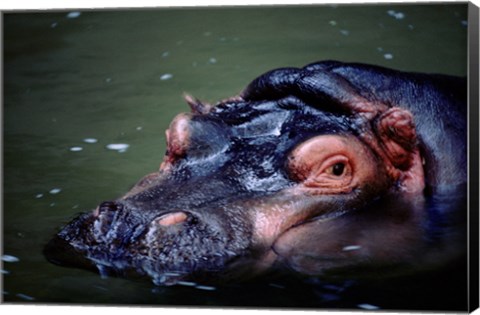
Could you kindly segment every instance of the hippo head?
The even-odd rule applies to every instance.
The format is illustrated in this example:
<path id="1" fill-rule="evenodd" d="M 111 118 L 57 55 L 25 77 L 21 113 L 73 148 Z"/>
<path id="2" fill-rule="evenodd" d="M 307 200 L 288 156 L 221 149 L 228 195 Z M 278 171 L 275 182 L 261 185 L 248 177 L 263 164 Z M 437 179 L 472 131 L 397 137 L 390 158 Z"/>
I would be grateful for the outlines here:
<path id="1" fill-rule="evenodd" d="M 101 274 L 126 275 L 134 274 L 150 276 L 156 284 L 174 284 L 181 280 L 231 278 L 258 273 L 269 267 L 298 242 L 293 232 L 314 222 L 328 222 L 353 212 L 360 211 L 383 196 L 401 191 L 410 194 L 421 192 L 424 186 L 422 165 L 419 153 L 413 119 L 408 110 L 376 103 L 348 90 L 348 86 L 334 78 L 323 78 L 321 69 L 307 67 L 296 72 L 290 69 L 265 74 L 250 85 L 241 95 L 211 106 L 186 96 L 192 112 L 177 115 L 166 132 L 167 151 L 158 171 L 146 176 L 121 198 L 101 203 L 95 210 L 81 215 L 63 228 L 47 246 L 45 252 L 48 259 L 56 264 L 97 269 Z M 322 84 L 316 90 L 318 98 L 312 99 L 312 89 L 294 92 L 287 85 L 302 78 L 307 85 L 309 76 L 316 75 Z M 336 98 L 326 97 L 328 89 Z"/>

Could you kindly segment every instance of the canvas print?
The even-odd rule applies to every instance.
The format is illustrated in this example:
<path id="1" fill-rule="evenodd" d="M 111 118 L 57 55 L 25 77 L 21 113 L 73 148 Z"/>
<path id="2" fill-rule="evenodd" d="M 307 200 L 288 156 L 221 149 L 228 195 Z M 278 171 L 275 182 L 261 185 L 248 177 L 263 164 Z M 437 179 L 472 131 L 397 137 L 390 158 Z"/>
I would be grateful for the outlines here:
<path id="1" fill-rule="evenodd" d="M 4 303 L 34 304 L 151 305 L 310 309 L 464 311 L 471 310 L 468 258 L 468 56 L 469 4 L 465 3 L 430 4 L 322 5 L 216 7 L 26 12 L 3 12 L 4 93 L 2 298 Z"/>

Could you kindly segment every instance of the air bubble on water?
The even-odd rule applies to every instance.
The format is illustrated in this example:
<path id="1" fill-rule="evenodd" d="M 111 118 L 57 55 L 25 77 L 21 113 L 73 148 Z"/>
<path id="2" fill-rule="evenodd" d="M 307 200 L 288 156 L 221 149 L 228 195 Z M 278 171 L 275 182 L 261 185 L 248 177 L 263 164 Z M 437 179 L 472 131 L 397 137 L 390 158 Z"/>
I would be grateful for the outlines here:
<path id="1" fill-rule="evenodd" d="M 347 30 L 340 30 L 340 33 L 345 36 L 347 36 L 351 33 Z"/>
<path id="2" fill-rule="evenodd" d="M 213 33 L 209 32 L 204 32 L 203 36 L 204 35 L 205 36 L 209 36 Z"/>
<path id="3" fill-rule="evenodd" d="M 342 251 L 343 250 L 344 251 L 352 251 L 361 249 L 361 246 L 357 245 L 351 245 L 343 247 Z"/>
<path id="4" fill-rule="evenodd" d="M 217 63 L 217 59 L 212 57 L 212 58 L 209 59 L 209 63 L 212 64 L 213 64 Z"/>
<path id="5" fill-rule="evenodd" d="M 211 286 L 198 285 L 194 287 L 197 289 L 209 291 L 213 291 L 217 289 L 216 288 Z"/>
<path id="6" fill-rule="evenodd" d="M 99 142 L 98 141 L 98 139 L 94 138 L 87 138 L 83 139 L 83 142 L 91 144 Z"/>
<path id="7" fill-rule="evenodd" d="M 329 21 L 329 24 L 332 26 L 336 26 L 337 24 L 338 23 L 334 20 L 330 20 L 332 21 Z"/>
<path id="8" fill-rule="evenodd" d="M 170 52 L 168 51 L 164 51 L 166 52 L 163 52 L 161 56 L 164 58 L 168 57 L 170 54 Z"/>
<path id="9" fill-rule="evenodd" d="M 169 73 L 165 73 L 167 74 L 164 74 L 160 76 L 160 80 L 164 81 L 173 78 L 173 75 Z"/>
<path id="10" fill-rule="evenodd" d="M 53 202 L 53 203 L 50 204 L 50 207 L 53 207 L 57 204 Z"/>
<path id="11" fill-rule="evenodd" d="M 140 131 L 144 128 L 141 126 L 140 126 L 136 127 L 137 132 L 138 131 Z"/>
<path id="12" fill-rule="evenodd" d="M 382 52 L 383 50 L 383 48 L 381 47 L 377 47 L 377 51 Z"/>
<path id="13" fill-rule="evenodd" d="M 394 10 L 389 10 L 388 9 L 387 14 L 395 18 L 396 19 L 401 19 L 405 18 L 405 14 L 401 12 L 397 12 Z"/>
<path id="14" fill-rule="evenodd" d="M 461 22 L 462 26 L 468 26 L 468 21 L 466 20 L 462 20 Z"/>
<path id="15" fill-rule="evenodd" d="M 61 189 L 59 188 L 54 188 L 50 190 L 49 193 L 52 194 L 57 194 L 61 192 Z"/>
<path id="16" fill-rule="evenodd" d="M 385 53 L 387 54 L 384 54 L 384 58 L 388 60 L 389 60 L 393 59 L 393 55 L 389 53 Z"/>
<path id="17" fill-rule="evenodd" d="M 19 258 L 11 255 L 5 255 L 1 256 L 1 258 L 2 261 L 12 263 L 19 262 L 20 260 Z"/>
<path id="18" fill-rule="evenodd" d="M 69 150 L 72 152 L 78 152 L 83 150 L 83 148 L 78 146 L 74 146 L 76 147 L 71 147 Z"/>
<path id="19" fill-rule="evenodd" d="M 358 304 L 357 307 L 367 310 L 375 310 L 380 309 L 380 307 L 370 304 L 364 303 L 362 304 Z"/>
<path id="20" fill-rule="evenodd" d="M 120 153 L 127 152 L 125 151 L 129 148 L 129 144 L 119 143 L 115 143 L 113 144 L 109 144 L 105 147 L 109 150 L 110 150 L 116 151 Z"/>
<path id="21" fill-rule="evenodd" d="M 34 197 L 38 199 L 43 197 L 44 195 L 41 193 L 38 194 Z"/>
<path id="22" fill-rule="evenodd" d="M 72 209 L 76 209 L 80 207 L 79 206 L 77 203 L 76 205 L 72 206 Z"/>
<path id="23" fill-rule="evenodd" d="M 57 22 L 53 22 L 50 26 L 51 28 L 55 28 L 59 25 L 58 24 Z"/>
<path id="24" fill-rule="evenodd" d="M 112 78 L 109 77 L 105 79 L 106 84 L 107 83 L 111 83 L 112 82 Z"/>
<path id="25" fill-rule="evenodd" d="M 71 12 L 67 14 L 67 18 L 74 19 L 74 18 L 78 18 L 81 14 L 81 12 L 76 11 L 72 11 L 74 12 Z"/>
<path id="26" fill-rule="evenodd" d="M 409 24 L 408 27 L 411 31 L 412 30 L 414 29 L 414 26 L 411 24 Z"/>

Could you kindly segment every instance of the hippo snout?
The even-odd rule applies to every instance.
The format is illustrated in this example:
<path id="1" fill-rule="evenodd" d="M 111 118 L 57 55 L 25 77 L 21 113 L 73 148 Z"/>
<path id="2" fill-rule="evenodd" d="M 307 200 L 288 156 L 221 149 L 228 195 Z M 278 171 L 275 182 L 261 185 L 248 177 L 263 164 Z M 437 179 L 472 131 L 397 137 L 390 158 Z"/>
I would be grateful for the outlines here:
<path id="1" fill-rule="evenodd" d="M 210 207 L 194 208 L 184 204 L 181 207 L 178 203 L 150 205 L 132 198 L 101 202 L 93 211 L 82 215 L 63 228 L 45 248 L 44 253 L 48 260 L 55 264 L 96 270 L 103 274 L 114 275 L 122 275 L 134 269 L 137 274 L 151 276 L 156 284 L 167 284 L 174 281 L 164 275 L 174 273 L 177 280 L 193 273 L 214 273 L 222 270 L 227 262 L 242 253 L 248 245 L 248 236 L 240 237 L 240 233 L 246 233 L 241 228 L 223 224 L 226 220 Z"/>
<path id="2" fill-rule="evenodd" d="M 52 263 L 58 265 L 71 266 L 69 267 L 81 268 L 94 271 L 96 270 L 95 266 L 92 261 L 85 256 L 83 252 L 78 251 L 78 249 L 73 246 L 71 242 L 63 237 L 59 234 L 56 234 L 46 245 L 43 250 L 43 253 L 47 260 Z"/>

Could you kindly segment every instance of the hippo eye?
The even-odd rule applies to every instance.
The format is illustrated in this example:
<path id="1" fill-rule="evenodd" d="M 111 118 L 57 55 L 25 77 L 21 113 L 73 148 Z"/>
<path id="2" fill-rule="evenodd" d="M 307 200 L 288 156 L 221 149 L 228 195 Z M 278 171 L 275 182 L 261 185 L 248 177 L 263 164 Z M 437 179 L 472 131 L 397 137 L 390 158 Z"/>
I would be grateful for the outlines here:
<path id="1" fill-rule="evenodd" d="M 297 146 L 290 154 L 287 166 L 290 178 L 299 184 L 297 187 L 301 190 L 310 191 L 315 194 L 338 194 L 349 193 L 358 187 L 375 179 L 379 170 L 372 157 L 370 149 L 358 141 L 355 136 L 333 135 L 319 135 L 304 142 Z"/>
<path id="2" fill-rule="evenodd" d="M 329 173 L 336 176 L 340 176 L 344 174 L 345 168 L 345 164 L 343 163 L 337 163 L 330 167 L 331 168 L 327 169 L 327 173 Z"/>
<path id="3" fill-rule="evenodd" d="M 324 162 L 322 169 L 321 167 L 322 171 L 318 174 L 323 174 L 333 179 L 337 177 L 338 178 L 343 177 L 347 175 L 351 172 L 351 169 L 349 165 L 348 159 L 342 156 L 336 156 L 332 158 L 331 158 Z"/>

